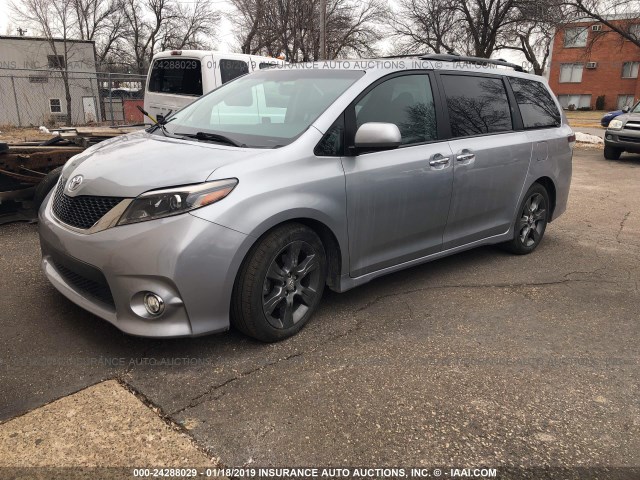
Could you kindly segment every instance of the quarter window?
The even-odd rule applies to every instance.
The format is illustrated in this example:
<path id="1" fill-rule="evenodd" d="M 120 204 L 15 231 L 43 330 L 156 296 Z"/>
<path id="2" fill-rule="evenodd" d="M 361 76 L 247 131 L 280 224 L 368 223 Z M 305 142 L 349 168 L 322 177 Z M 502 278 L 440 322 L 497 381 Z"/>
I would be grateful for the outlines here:
<path id="1" fill-rule="evenodd" d="M 569 28 L 565 30 L 564 41 L 564 47 L 585 47 L 587 43 L 588 29 L 584 27 L 577 27 L 575 28 Z"/>
<path id="2" fill-rule="evenodd" d="M 582 77 L 584 65 L 580 63 L 568 63 L 566 64 L 561 64 L 560 73 L 560 83 L 578 83 L 582 81 Z"/>
<path id="3" fill-rule="evenodd" d="M 623 62 L 622 77 L 625 78 L 637 78 L 638 76 L 638 71 L 640 64 L 640 62 L 625 62 L 624 64 Z"/>
<path id="4" fill-rule="evenodd" d="M 222 85 L 223 84 L 233 79 L 249 72 L 248 64 L 244 61 L 239 60 L 235 60 L 222 59 L 220 62 L 220 71 Z"/>
<path id="5" fill-rule="evenodd" d="M 452 135 L 458 137 L 500 132 L 513 130 L 507 94 L 501 79 L 468 75 L 442 75 Z"/>
<path id="6" fill-rule="evenodd" d="M 393 123 L 398 126 L 401 134 L 401 143 L 405 145 L 425 142 L 437 139 L 436 118 L 433 96 L 428 75 L 405 75 L 392 78 L 378 85 L 365 95 L 355 106 L 357 128 L 367 122 L 382 122 Z"/>
<path id="7" fill-rule="evenodd" d="M 560 126 L 561 117 L 558 109 L 553 99 L 546 88 L 541 82 L 514 77 L 509 78 L 515 97 L 521 113 L 525 129 Z"/>

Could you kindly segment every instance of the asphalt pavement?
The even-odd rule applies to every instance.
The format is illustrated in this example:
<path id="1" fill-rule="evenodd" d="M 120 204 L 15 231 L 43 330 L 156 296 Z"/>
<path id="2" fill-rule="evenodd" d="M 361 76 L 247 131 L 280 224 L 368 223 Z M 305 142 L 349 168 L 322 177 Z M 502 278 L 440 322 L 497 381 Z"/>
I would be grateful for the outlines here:
<path id="1" fill-rule="evenodd" d="M 548 227 L 543 243 L 532 256 L 513 256 L 495 247 L 480 248 L 382 278 L 343 294 L 328 293 L 312 322 L 297 337 L 272 345 L 259 344 L 235 332 L 193 339 L 159 340 L 130 337 L 71 303 L 49 285 L 39 269 L 39 250 L 36 225 L 14 224 L 0 227 L 0 422 L 109 378 L 120 380 L 188 432 L 201 448 L 227 465 L 283 466 L 500 465 L 509 463 L 527 466 L 640 466 L 640 195 L 640 156 L 625 156 L 619 161 L 606 161 L 598 149 L 578 149 L 574 157 L 574 174 L 568 212 Z"/>

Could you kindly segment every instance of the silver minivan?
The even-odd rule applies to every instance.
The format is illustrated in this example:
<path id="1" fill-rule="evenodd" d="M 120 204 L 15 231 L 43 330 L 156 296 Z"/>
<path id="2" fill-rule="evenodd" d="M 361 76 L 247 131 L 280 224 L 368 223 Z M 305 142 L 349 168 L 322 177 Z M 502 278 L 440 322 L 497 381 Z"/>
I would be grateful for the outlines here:
<path id="1" fill-rule="evenodd" d="M 193 336 L 228 330 L 230 325 L 261 341 L 277 341 L 296 333 L 310 320 L 326 286 L 340 293 L 380 276 L 481 245 L 502 244 L 517 255 L 531 253 L 540 243 L 548 223 L 565 211 L 570 185 L 575 137 L 545 81 L 505 62 L 454 56 L 434 55 L 414 58 L 324 62 L 271 68 L 234 79 L 169 117 L 162 125 L 100 143 L 67 161 L 57 185 L 39 210 L 43 270 L 52 284 L 69 299 L 129 334 L 157 337 Z"/>

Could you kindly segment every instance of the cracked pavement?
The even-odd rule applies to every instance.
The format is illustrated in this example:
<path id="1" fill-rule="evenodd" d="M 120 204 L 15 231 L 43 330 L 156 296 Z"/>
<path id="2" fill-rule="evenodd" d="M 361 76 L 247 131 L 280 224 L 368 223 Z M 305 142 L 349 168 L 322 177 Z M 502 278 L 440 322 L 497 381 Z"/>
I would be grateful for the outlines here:
<path id="1" fill-rule="evenodd" d="M 513 256 L 493 247 L 480 248 L 382 278 L 343 294 L 328 292 L 314 320 L 296 337 L 274 345 L 259 344 L 235 332 L 193 339 L 158 340 L 129 337 L 72 304 L 50 287 L 39 270 L 39 250 L 35 225 L 15 224 L 0 228 L 0 422 L 105 379 L 116 378 L 160 408 L 168 419 L 182 426 L 201 447 L 227 465 L 281 466 L 498 465 L 512 463 L 528 466 L 640 466 L 640 196 L 640 156 L 623 156 L 620 161 L 605 161 L 599 149 L 576 149 L 569 211 L 548 227 L 543 243 L 533 255 Z"/>

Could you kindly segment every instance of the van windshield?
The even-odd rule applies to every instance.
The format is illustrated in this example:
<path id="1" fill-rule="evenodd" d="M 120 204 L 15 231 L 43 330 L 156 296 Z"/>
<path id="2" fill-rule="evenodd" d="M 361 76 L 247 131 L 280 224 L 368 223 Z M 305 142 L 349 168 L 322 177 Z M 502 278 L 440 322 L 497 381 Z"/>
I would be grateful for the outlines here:
<path id="1" fill-rule="evenodd" d="M 212 134 L 226 137 L 236 144 L 260 148 L 275 148 L 289 144 L 305 131 L 347 88 L 364 75 L 362 71 L 303 69 L 292 69 L 286 70 L 266 69 L 236 79 L 211 92 L 173 115 L 165 128 L 168 133 L 174 135 L 194 135 L 200 133 L 197 139 L 215 141 Z"/>

